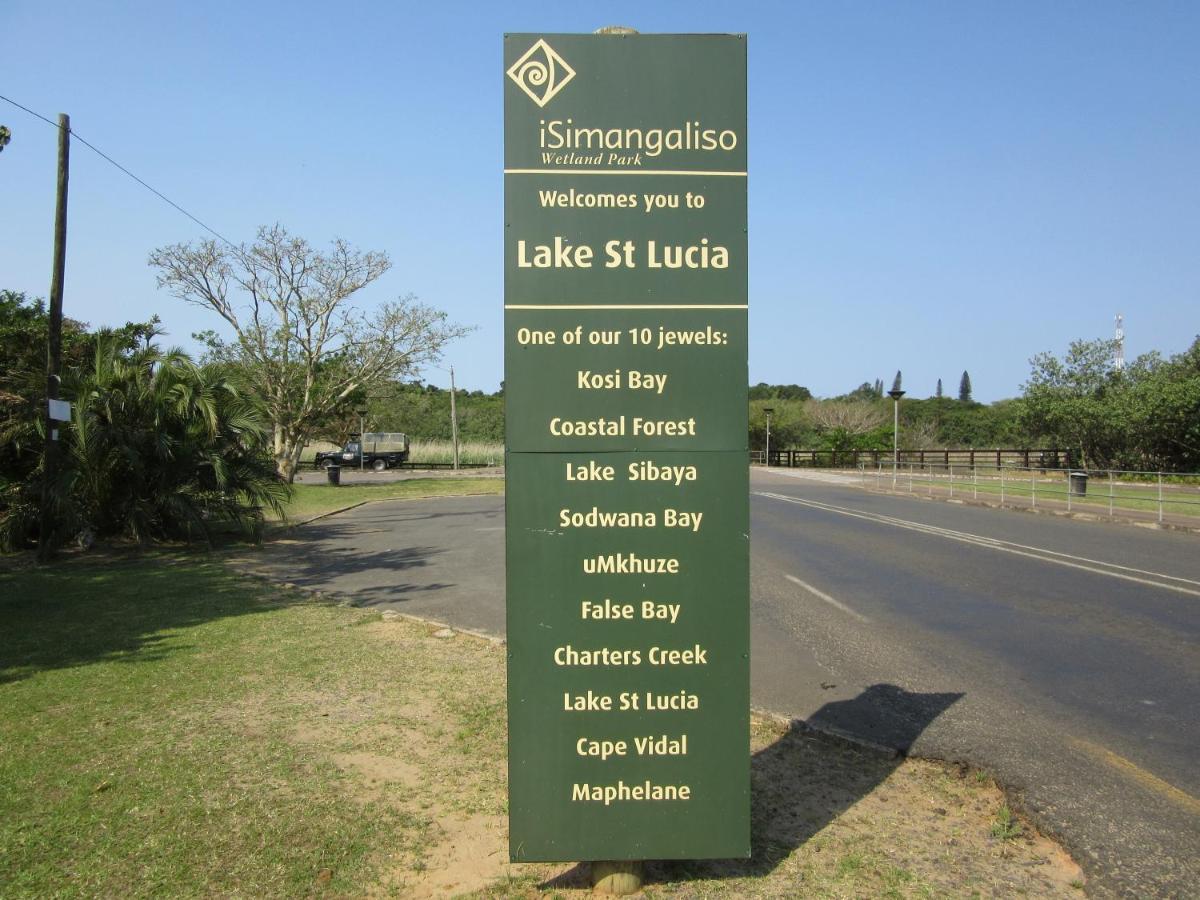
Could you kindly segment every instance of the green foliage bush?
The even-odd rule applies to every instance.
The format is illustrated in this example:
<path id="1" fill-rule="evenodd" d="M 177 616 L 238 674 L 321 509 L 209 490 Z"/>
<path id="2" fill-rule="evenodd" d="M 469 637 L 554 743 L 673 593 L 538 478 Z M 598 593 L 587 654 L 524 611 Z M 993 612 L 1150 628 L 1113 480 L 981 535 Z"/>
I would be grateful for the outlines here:
<path id="1" fill-rule="evenodd" d="M 1164 360 L 1157 352 L 1142 355 L 1120 371 L 1113 366 L 1114 342 L 1109 340 L 1075 341 L 1062 360 L 1046 352 L 1031 359 L 1033 369 L 1023 397 L 1021 425 L 1027 432 L 1081 451 L 1087 466 L 1134 470 L 1191 472 L 1200 471 L 1200 336 L 1186 351 Z"/>
<path id="2" fill-rule="evenodd" d="M 366 404 L 368 430 L 404 432 L 415 440 L 446 441 L 451 440 L 450 395 L 448 390 L 414 381 L 387 385 L 375 390 Z M 503 443 L 505 438 L 504 407 L 503 391 L 489 395 L 481 391 L 457 391 L 456 407 L 459 423 L 460 442 Z M 353 430 L 358 428 L 356 419 Z M 338 437 L 330 436 L 336 442 Z"/>
<path id="3" fill-rule="evenodd" d="M 105 331 L 79 339 L 64 371 L 61 397 L 72 402 L 72 422 L 61 425 L 61 467 L 50 492 L 58 542 L 83 534 L 129 537 L 141 541 L 168 538 L 209 537 L 215 529 L 236 528 L 253 537 L 262 526 L 264 508 L 279 513 L 289 488 L 277 478 L 269 453 L 265 414 L 217 369 L 198 366 L 180 350 L 162 351 L 151 343 L 154 331 L 153 323 L 138 333 Z M 0 547 L 13 551 L 36 541 L 44 478 L 42 463 L 44 390 L 36 391 L 36 370 L 24 375 L 29 385 L 7 408 L 6 430 L 24 440 L 20 450 L 5 457 L 0 496 Z"/>

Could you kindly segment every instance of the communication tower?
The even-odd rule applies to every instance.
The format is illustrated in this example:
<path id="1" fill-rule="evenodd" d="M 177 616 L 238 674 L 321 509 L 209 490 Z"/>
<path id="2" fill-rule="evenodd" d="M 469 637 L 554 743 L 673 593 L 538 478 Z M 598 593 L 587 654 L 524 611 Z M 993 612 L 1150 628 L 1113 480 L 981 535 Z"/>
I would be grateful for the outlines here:
<path id="1" fill-rule="evenodd" d="M 1113 365 L 1115 371 L 1120 372 L 1125 368 L 1124 341 L 1125 336 L 1123 326 L 1123 317 L 1119 312 L 1115 318 L 1115 343 Z"/>

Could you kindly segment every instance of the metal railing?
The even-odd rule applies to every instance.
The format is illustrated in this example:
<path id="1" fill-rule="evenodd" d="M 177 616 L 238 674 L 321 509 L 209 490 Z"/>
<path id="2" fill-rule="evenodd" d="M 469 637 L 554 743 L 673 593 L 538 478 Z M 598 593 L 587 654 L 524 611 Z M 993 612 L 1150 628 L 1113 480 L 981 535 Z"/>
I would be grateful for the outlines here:
<path id="1" fill-rule="evenodd" d="M 910 448 L 898 450 L 899 463 L 906 464 L 957 466 L 1012 465 L 1042 468 L 1069 468 L 1077 463 L 1070 449 L 1048 448 L 946 448 L 940 449 Z M 770 466 L 782 468 L 858 468 L 864 465 L 875 466 L 892 464 L 894 451 L 890 449 L 858 449 L 836 450 L 802 449 L 780 449 L 772 448 L 770 452 Z M 750 464 L 766 465 L 766 451 L 753 449 L 750 453 Z"/>
<path id="2" fill-rule="evenodd" d="M 890 461 L 873 466 L 863 464 L 858 467 L 864 487 L 952 498 L 997 501 L 1002 507 L 1047 508 L 1096 513 L 1167 524 L 1181 524 L 1200 527 L 1200 473 L 1175 473 L 1102 470 L 1060 469 L 1011 465 L 967 465 L 903 462 L 896 466 Z"/>

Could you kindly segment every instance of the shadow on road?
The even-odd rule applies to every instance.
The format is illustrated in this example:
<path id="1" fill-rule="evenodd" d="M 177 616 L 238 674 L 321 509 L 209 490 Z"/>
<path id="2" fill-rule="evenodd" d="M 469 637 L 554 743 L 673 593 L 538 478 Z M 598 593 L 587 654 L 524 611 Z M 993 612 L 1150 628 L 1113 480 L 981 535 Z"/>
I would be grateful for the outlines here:
<path id="1" fill-rule="evenodd" d="M 401 583 L 355 589 L 349 605 L 364 608 L 370 608 L 386 604 L 403 603 L 416 599 L 414 595 L 439 591 L 454 587 L 454 583 L 442 582 L 432 582 L 423 584 Z"/>
<path id="2" fill-rule="evenodd" d="M 445 551 L 433 546 L 415 546 L 366 550 L 350 541 L 355 533 L 363 533 L 360 526 L 325 526 L 294 543 L 277 542 L 268 546 L 253 562 L 253 569 L 276 580 L 305 588 L 346 594 L 357 606 L 370 606 L 385 602 L 403 602 L 412 594 L 434 592 L 452 587 L 454 583 L 434 581 L 422 582 L 419 575 L 409 584 L 396 580 L 394 574 L 427 567 L 432 559 Z"/>
<path id="3" fill-rule="evenodd" d="M 817 730 L 826 727 L 905 751 L 927 726 L 964 695 L 960 693 L 912 693 L 890 684 L 873 685 L 852 700 L 827 703 L 807 722 L 794 722 L 782 737 L 752 755 L 751 858 L 743 860 L 664 861 L 648 863 L 644 880 L 655 883 L 763 876 L 774 870 L 788 856 L 882 783 L 901 763 L 903 758 L 873 751 Z M 587 864 L 581 864 L 539 887 L 546 889 L 577 887 L 587 884 L 590 877 Z"/>
<path id="4" fill-rule="evenodd" d="M 911 693 L 891 684 L 876 684 L 868 688 L 852 700 L 825 703 L 807 722 L 817 728 L 837 731 L 858 739 L 868 741 L 906 754 L 925 728 L 964 695 L 960 693 Z"/>

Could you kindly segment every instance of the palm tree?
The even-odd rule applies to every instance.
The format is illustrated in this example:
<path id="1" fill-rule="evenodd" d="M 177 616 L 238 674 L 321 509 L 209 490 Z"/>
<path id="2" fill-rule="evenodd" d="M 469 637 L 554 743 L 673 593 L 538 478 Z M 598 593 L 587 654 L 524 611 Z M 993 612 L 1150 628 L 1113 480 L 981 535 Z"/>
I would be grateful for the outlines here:
<path id="1" fill-rule="evenodd" d="M 63 394 L 74 399 L 72 426 L 63 429 L 64 459 L 61 476 L 52 489 L 60 535 L 124 536 L 143 542 L 158 539 L 211 539 L 214 528 L 233 527 L 254 538 L 260 533 L 265 509 L 279 513 L 290 488 L 277 478 L 269 455 L 267 421 L 263 411 L 216 369 L 198 366 L 180 349 L 162 350 L 150 343 L 130 352 L 110 333 L 100 332 L 89 365 L 66 375 Z M 28 537 L 32 525 L 29 503 L 12 505 L 0 526 L 0 543 L 15 547 Z M 40 486 L 40 469 L 25 487 Z"/>

